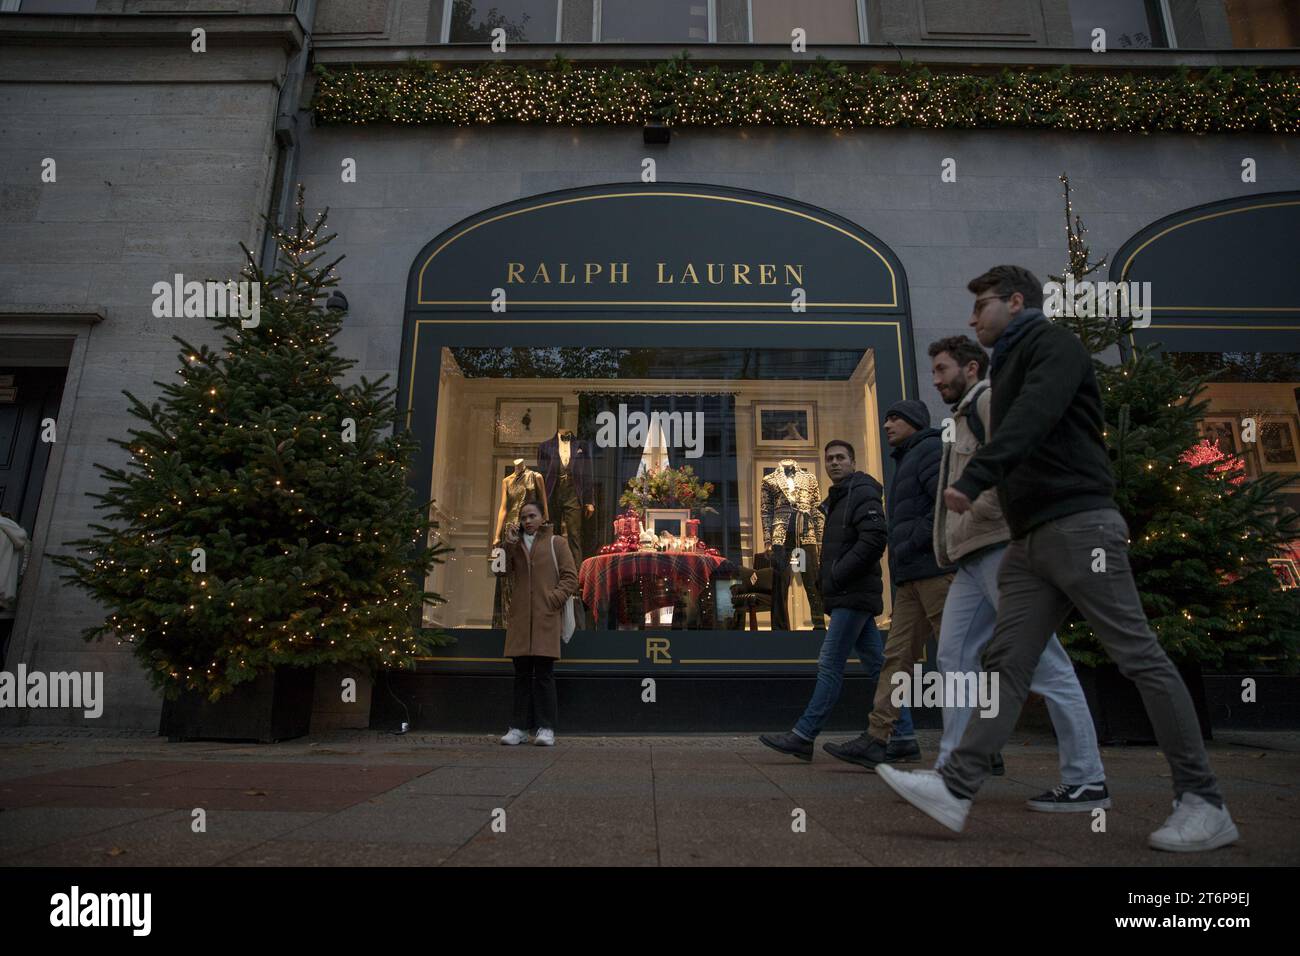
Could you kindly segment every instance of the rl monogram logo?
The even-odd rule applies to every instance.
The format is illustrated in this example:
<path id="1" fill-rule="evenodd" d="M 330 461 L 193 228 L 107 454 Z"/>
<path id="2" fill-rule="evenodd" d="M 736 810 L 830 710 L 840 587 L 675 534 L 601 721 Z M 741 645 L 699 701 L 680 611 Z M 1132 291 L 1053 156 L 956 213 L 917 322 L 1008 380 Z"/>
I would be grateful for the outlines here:
<path id="1" fill-rule="evenodd" d="M 653 663 L 672 663 L 670 652 L 670 639 L 662 637 L 647 637 L 646 642 L 646 658 Z"/>

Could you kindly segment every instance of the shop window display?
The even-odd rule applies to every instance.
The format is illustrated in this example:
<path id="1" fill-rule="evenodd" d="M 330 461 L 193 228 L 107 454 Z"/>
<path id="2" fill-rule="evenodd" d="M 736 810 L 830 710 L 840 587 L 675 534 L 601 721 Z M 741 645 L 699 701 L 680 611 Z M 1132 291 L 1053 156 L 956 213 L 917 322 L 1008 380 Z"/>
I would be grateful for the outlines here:
<path id="1" fill-rule="evenodd" d="M 440 539 L 455 550 L 428 583 L 448 601 L 430 612 L 427 624 L 458 628 L 499 628 L 510 600 L 489 568 L 494 547 L 525 502 L 536 500 L 578 560 L 584 617 L 579 629 L 812 630 L 826 626 L 818 584 L 822 519 L 817 507 L 830 486 L 821 464 L 821 447 L 833 437 L 851 441 L 860 451 L 859 469 L 882 477 L 873 356 L 870 350 L 445 347 L 441 359 L 430 488 Z"/>

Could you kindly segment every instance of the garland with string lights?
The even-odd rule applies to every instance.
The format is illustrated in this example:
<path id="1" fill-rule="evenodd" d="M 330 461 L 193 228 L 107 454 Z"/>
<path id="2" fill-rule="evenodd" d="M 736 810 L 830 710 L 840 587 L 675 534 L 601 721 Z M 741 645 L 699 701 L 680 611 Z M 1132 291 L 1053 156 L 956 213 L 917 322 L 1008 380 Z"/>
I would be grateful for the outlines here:
<path id="1" fill-rule="evenodd" d="M 1293 72 L 1211 68 L 1194 72 L 1185 67 L 1135 74 L 1059 68 L 1006 70 L 999 73 L 935 72 L 909 61 L 894 69 L 854 69 L 820 58 L 806 65 L 755 62 L 750 69 L 716 66 L 696 68 L 686 54 L 648 66 L 576 65 L 560 56 L 543 65 L 490 63 L 450 67 L 415 60 L 401 67 L 329 69 L 318 63 L 312 109 L 320 124 L 443 124 L 460 126 L 505 123 L 580 125 L 622 125 L 661 121 L 678 127 L 757 126 L 976 128 L 1033 128 L 1127 133 L 1300 132 L 1300 76 Z"/>
<path id="2" fill-rule="evenodd" d="M 92 536 L 67 543 L 78 552 L 55 557 L 65 576 L 108 609 L 105 621 L 84 631 L 87 641 L 109 636 L 133 646 L 135 654 L 168 698 L 190 690 L 214 700 L 280 665 L 346 664 L 376 669 L 406 667 L 446 638 L 419 626 L 421 609 L 442 599 L 424 588 L 425 577 L 447 549 L 427 547 L 429 524 L 405 480 L 415 445 L 406 432 L 392 433 L 396 394 L 380 380 L 341 385 L 339 380 L 356 362 L 340 357 L 333 342 L 343 315 L 324 306 L 338 260 L 324 264 L 324 212 L 309 223 L 299 189 L 295 227 L 276 234 L 281 263 L 273 274 L 264 273 L 246 248 L 243 278 L 260 284 L 260 322 L 242 329 L 240 316 L 208 318 L 222 336 L 222 347 L 196 346 L 180 337 L 180 382 L 159 383 L 163 398 L 148 405 L 127 391 L 130 412 L 144 427 L 129 429 L 129 440 L 111 440 L 129 455 L 124 467 L 96 466 L 108 480 L 108 491 L 93 495 L 112 523 L 91 525 Z"/>
<path id="3" fill-rule="evenodd" d="M 1129 346 L 1132 320 L 1068 315 L 1055 318 L 1078 335 L 1092 353 L 1104 405 L 1106 439 L 1117 487 L 1114 498 L 1130 529 L 1129 560 L 1145 613 L 1160 642 L 1175 661 L 1219 668 L 1256 670 L 1264 664 L 1294 671 L 1300 661 L 1300 590 L 1282 591 L 1268 559 L 1282 555 L 1300 535 L 1300 516 L 1286 507 L 1281 491 L 1289 476 L 1273 474 L 1243 481 L 1240 459 L 1224 455 L 1217 447 L 1198 443 L 1200 422 L 1210 403 L 1201 397 L 1215 373 L 1206 374 L 1165 358 L 1156 345 Z M 1068 177 L 1062 174 L 1068 254 L 1067 273 L 1081 277 L 1094 272 L 1102 263 L 1093 264 L 1081 218 L 1074 214 Z M 1092 667 L 1109 661 L 1087 622 L 1074 612 L 1059 634 L 1073 658 Z M 1117 364 L 1099 357 L 1126 343 Z"/>

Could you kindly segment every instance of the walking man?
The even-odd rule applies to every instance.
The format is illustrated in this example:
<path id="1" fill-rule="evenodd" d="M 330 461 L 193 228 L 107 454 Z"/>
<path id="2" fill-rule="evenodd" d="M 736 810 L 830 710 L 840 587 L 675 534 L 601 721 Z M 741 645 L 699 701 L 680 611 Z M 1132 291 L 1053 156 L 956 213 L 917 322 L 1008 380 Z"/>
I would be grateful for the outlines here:
<path id="1" fill-rule="evenodd" d="M 820 571 L 823 604 L 831 619 L 819 656 L 816 686 L 809 704 L 791 732 L 761 735 L 760 742 L 773 749 L 809 762 L 813 757 L 813 744 L 840 695 L 849 651 L 856 651 L 867 676 L 875 683 L 881 670 L 883 640 L 874 618 L 883 611 L 883 585 L 880 564 L 887 541 L 880 482 L 856 469 L 855 450 L 849 442 L 836 440 L 825 445 L 825 468 L 833 486 L 819 508 L 825 520 Z M 905 707 L 899 714 L 895 730 L 901 738 L 915 739 L 910 713 Z"/>
<path id="2" fill-rule="evenodd" d="M 952 569 L 939 566 L 933 550 L 933 521 L 942 449 L 940 430 L 930 427 L 929 409 L 919 400 L 898 401 L 885 412 L 884 429 L 897 465 L 890 485 L 888 521 L 889 562 L 892 580 L 896 587 L 890 632 L 885 645 L 884 660 L 867 731 L 853 741 L 825 744 L 824 749 L 835 757 L 871 769 L 882 762 L 916 762 L 922 757 L 915 735 L 889 734 L 899 713 L 893 701 L 893 675 L 901 671 L 911 679 L 913 665 L 922 658 L 929 636 L 939 634 L 944 603 L 952 577 Z"/>
<path id="3" fill-rule="evenodd" d="M 989 760 L 1009 739 L 1048 639 L 1074 606 L 1084 617 L 1123 675 L 1137 684 L 1161 750 L 1170 764 L 1174 792 L 1173 813 L 1148 839 L 1152 848 L 1183 852 L 1208 850 L 1235 842 L 1239 837 L 1208 761 L 1190 695 L 1145 618 L 1128 560 L 1128 528 L 1112 497 L 1114 488 L 1104 437 L 1102 401 L 1091 357 L 1077 337 L 1042 314 L 1042 283 L 1022 266 L 998 266 L 967 284 L 975 299 L 971 323 L 981 344 L 992 347 L 991 439 L 971 458 L 960 479 L 943 493 L 948 510 L 964 515 L 983 491 L 995 485 L 1013 537 L 1000 568 L 997 623 L 983 665 L 1000 674 L 1001 705 L 997 717 L 970 721 L 962 739 L 937 774 L 902 773 L 881 766 L 881 778 L 908 801 L 953 831 L 962 831 L 974 796 L 989 772 Z"/>
<path id="4" fill-rule="evenodd" d="M 940 493 L 935 512 L 934 549 L 940 563 L 958 566 L 944 606 L 936 663 L 942 675 L 973 675 L 980 670 L 982 651 L 993 635 L 998 605 L 997 574 L 1011 536 L 994 489 L 988 489 L 973 500 L 972 507 L 963 514 L 947 510 Z M 1027 801 L 1030 809 L 1048 812 L 1083 812 L 1111 806 L 1090 711 L 1069 656 L 1053 633 L 1031 677 L 1030 690 L 1045 697 L 1059 745 L 1061 785 Z M 938 488 L 945 489 L 958 482 L 974 453 L 988 440 L 991 390 L 985 377 L 989 359 L 982 347 L 964 335 L 934 341 L 929 347 L 934 385 L 953 409 L 953 440 L 944 442 Z M 959 742 L 974 711 L 973 706 L 958 707 L 946 700 L 943 709 L 943 729 L 936 769 L 941 768 Z M 994 773 L 1002 760 L 995 756 Z"/>

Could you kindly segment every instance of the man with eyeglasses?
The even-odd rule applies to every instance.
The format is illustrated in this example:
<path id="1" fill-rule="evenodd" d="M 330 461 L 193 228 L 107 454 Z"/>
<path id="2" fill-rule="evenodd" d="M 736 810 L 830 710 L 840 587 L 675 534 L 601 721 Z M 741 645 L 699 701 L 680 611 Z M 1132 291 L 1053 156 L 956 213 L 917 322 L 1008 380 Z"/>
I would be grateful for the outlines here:
<path id="1" fill-rule="evenodd" d="M 998 266 L 967 284 L 976 299 L 970 323 L 981 345 L 992 348 L 991 439 L 972 456 L 959 480 L 944 491 L 944 504 L 952 513 L 965 514 L 982 491 L 995 486 L 1013 537 L 1000 567 L 997 622 L 983 661 L 984 669 L 1000 674 L 1000 706 L 996 716 L 969 721 L 963 739 L 936 774 L 901 772 L 882 764 L 876 771 L 902 797 L 956 833 L 963 829 L 974 796 L 990 771 L 990 758 L 1003 749 L 1014 729 L 1033 674 L 1049 638 L 1074 606 L 1082 614 L 1123 675 L 1137 684 L 1160 747 L 1171 767 L 1175 811 L 1148 839 L 1154 849 L 1185 852 L 1208 850 L 1234 843 L 1239 837 L 1210 767 L 1190 694 L 1146 621 L 1128 560 L 1128 528 L 1113 499 L 1114 485 L 1105 443 L 1102 401 L 1090 353 L 1072 333 L 1044 317 L 1042 285 L 1032 273 L 1019 266 Z"/>

